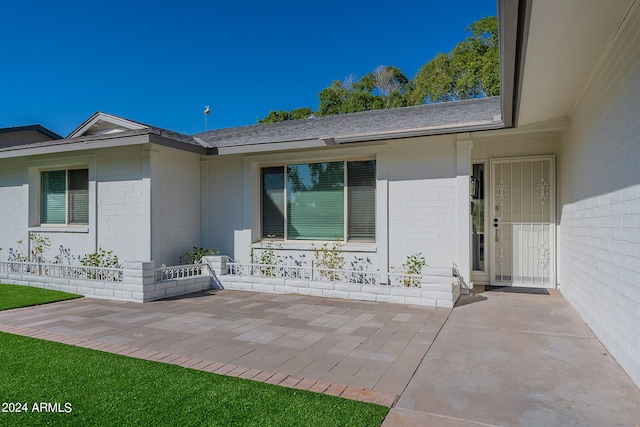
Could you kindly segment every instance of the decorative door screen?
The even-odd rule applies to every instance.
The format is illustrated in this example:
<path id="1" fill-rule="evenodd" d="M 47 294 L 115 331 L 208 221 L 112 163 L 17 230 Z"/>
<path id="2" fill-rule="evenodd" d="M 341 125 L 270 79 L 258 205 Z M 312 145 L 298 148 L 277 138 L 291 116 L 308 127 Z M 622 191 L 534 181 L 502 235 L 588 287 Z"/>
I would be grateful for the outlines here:
<path id="1" fill-rule="evenodd" d="M 507 285 L 537 287 L 554 287 L 555 267 L 555 204 L 554 159 L 550 157 L 537 157 L 528 159 L 495 160 L 491 162 L 492 170 L 492 203 L 493 209 L 490 226 L 492 230 L 492 283 L 498 285 Z"/>

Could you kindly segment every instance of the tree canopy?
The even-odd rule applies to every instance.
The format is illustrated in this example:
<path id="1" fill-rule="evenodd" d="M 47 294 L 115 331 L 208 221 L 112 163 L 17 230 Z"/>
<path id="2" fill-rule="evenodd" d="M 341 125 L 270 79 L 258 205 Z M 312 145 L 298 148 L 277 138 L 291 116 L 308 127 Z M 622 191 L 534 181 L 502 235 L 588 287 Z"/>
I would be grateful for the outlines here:
<path id="1" fill-rule="evenodd" d="M 468 37 L 459 43 L 447 54 L 440 53 L 421 67 L 413 79 L 409 79 L 398 67 L 381 65 L 358 80 L 354 75 L 350 75 L 342 81 L 337 80 L 319 92 L 319 107 L 315 113 L 309 106 L 288 111 L 272 111 L 264 118 L 258 120 L 259 124 L 307 118 L 312 115 L 325 116 L 372 110 L 468 99 L 500 95 L 500 79 L 498 27 L 497 17 L 485 17 L 467 27 Z"/>

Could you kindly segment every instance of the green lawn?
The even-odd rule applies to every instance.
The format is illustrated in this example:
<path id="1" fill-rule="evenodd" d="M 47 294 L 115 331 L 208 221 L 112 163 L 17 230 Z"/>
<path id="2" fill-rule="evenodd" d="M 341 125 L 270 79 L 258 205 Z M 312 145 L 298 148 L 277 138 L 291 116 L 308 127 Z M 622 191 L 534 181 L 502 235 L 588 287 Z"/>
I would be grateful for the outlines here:
<path id="1" fill-rule="evenodd" d="M 389 408 L 305 391 L 291 389 L 164 364 L 10 334 L 0 333 L 0 409 L 0 425 L 68 425 L 89 426 L 102 425 L 137 426 L 380 426 Z M 27 412 L 4 412 L 26 408 Z M 34 409 L 46 409 L 53 412 L 35 412 Z"/>
<path id="2" fill-rule="evenodd" d="M 14 285 L 0 284 L 0 310 L 31 306 L 77 298 L 82 296 L 63 292 L 48 290 L 33 287 Z"/>

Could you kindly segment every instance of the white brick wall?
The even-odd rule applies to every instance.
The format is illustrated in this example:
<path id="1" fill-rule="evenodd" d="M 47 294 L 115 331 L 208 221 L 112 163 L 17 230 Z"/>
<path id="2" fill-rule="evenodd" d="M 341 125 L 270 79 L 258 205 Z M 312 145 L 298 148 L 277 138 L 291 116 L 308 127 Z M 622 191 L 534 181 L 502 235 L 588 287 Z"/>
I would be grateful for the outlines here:
<path id="1" fill-rule="evenodd" d="M 445 136 L 391 141 L 387 145 L 387 166 L 384 175 L 388 181 L 388 212 L 386 218 L 380 216 L 376 221 L 387 221 L 389 226 L 389 266 L 399 267 L 409 255 L 422 252 L 429 266 L 450 268 L 456 259 L 456 136 Z M 248 238 L 249 229 L 259 223 L 259 196 L 256 192 L 259 185 L 259 175 L 246 174 L 249 163 L 243 162 L 243 156 L 213 156 L 208 159 L 206 198 L 208 199 L 206 217 L 209 222 L 203 229 L 208 228 L 204 235 L 203 242 L 238 260 L 249 262 L 249 244 L 258 237 L 257 229 L 253 231 L 253 238 Z M 300 161 L 327 160 L 324 150 L 319 158 L 315 152 L 286 153 L 279 156 L 265 156 L 264 163 L 269 164 L 286 161 Z M 350 147 L 347 151 L 337 150 L 332 159 L 372 155 L 371 147 Z M 381 248 L 371 252 L 373 263 L 378 265 Z M 262 163 L 260 157 L 257 161 L 256 171 Z"/>
<path id="2" fill-rule="evenodd" d="M 220 281 L 224 289 L 247 290 L 271 293 L 291 293 L 332 298 L 383 302 L 414 305 L 452 308 L 460 294 L 459 285 L 455 284 L 423 284 L 421 288 L 411 288 L 369 285 L 348 284 L 337 282 L 332 282 L 278 278 L 269 278 L 250 276 L 220 275 Z M 451 280 L 451 277 L 444 277 L 445 280 Z"/>
<path id="3" fill-rule="evenodd" d="M 222 253 L 235 259 L 237 257 L 235 243 L 235 232 L 243 228 L 242 223 L 243 207 L 242 203 L 243 191 L 243 167 L 242 156 L 210 156 L 208 160 L 208 181 L 202 190 L 207 192 L 208 206 L 205 221 L 209 221 L 204 228 L 208 230 L 207 234 L 203 236 L 203 244 L 209 247 L 218 249 Z M 248 244 L 244 251 L 249 251 Z"/>
<path id="4" fill-rule="evenodd" d="M 456 144 L 455 137 L 438 137 L 434 138 L 417 138 L 389 143 L 388 163 L 389 173 L 389 265 L 398 267 L 405 262 L 408 255 L 422 252 L 430 267 L 451 267 L 456 258 Z"/>
<path id="5" fill-rule="evenodd" d="M 575 307 L 610 352 L 627 371 L 636 383 L 640 384 L 640 105 L 640 15 L 636 7 L 633 15 L 622 29 L 570 118 L 569 130 L 562 144 L 559 171 L 560 209 L 560 226 L 558 230 L 559 268 L 559 282 L 563 293 Z"/>
<path id="6" fill-rule="evenodd" d="M 28 221 L 26 214 L 26 206 L 27 200 L 24 200 L 22 168 L 21 163 L 12 159 L 0 160 L 0 249 L 0 260 L 5 260 L 9 252 L 9 248 L 16 248 L 16 240 L 24 240 L 28 239 L 28 234 L 26 230 Z"/>
<path id="7" fill-rule="evenodd" d="M 146 222 L 142 214 L 141 159 L 139 147 L 128 147 L 37 157 L 37 165 L 44 167 L 63 167 L 67 164 L 73 164 L 81 159 L 82 164 L 89 159 L 90 176 L 95 174 L 96 186 L 96 217 L 90 216 L 89 226 L 75 232 L 68 230 L 57 231 L 54 227 L 45 227 L 41 230 L 33 229 L 38 233 L 49 238 L 51 242 L 51 249 L 44 255 L 51 262 L 59 252 L 59 246 L 69 249 L 72 256 L 79 256 L 93 252 L 99 247 L 114 251 L 122 260 L 139 258 L 141 253 L 145 252 L 147 246 L 141 236 L 140 232 Z M 37 206 L 29 206 L 29 193 L 38 200 L 37 189 L 28 189 L 29 182 L 24 165 L 25 158 L 13 158 L 0 161 L 0 247 L 4 248 L 0 255 L 0 259 L 6 259 L 9 247 L 16 247 L 16 240 L 20 239 L 27 243 L 29 235 L 29 212 L 34 211 L 32 216 L 38 219 Z M 36 179 L 40 179 L 36 172 Z"/>
<path id="8" fill-rule="evenodd" d="M 149 252 L 148 244 L 143 237 L 145 227 L 148 227 L 148 219 L 144 214 L 144 205 L 143 194 L 145 190 L 142 183 L 142 160 L 140 147 L 124 147 L 116 149 L 102 150 L 97 151 L 97 247 L 112 251 L 122 260 L 141 260 L 142 255 Z"/>
<path id="9" fill-rule="evenodd" d="M 152 146 L 158 152 L 152 159 L 152 167 L 156 181 L 151 182 L 152 190 L 152 200 L 153 242 L 152 257 L 157 264 L 174 265 L 178 263 L 180 256 L 191 250 L 194 246 L 201 247 L 200 223 L 200 155 L 159 146 Z"/>

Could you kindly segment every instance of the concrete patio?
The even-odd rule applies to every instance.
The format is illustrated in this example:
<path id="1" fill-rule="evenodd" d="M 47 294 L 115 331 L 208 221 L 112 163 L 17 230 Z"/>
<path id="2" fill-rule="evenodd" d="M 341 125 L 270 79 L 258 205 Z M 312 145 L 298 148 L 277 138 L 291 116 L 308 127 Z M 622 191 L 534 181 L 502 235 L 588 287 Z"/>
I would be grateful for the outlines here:
<path id="1" fill-rule="evenodd" d="M 230 290 L 216 291 L 212 290 L 144 304 L 90 299 L 86 298 L 47 305 L 0 312 L 0 330 L 138 357 L 229 374 L 290 386 L 305 387 L 318 391 L 371 401 L 389 406 L 395 402 L 410 380 L 451 311 L 447 309 L 372 302 L 363 302 L 295 295 L 281 295 Z"/>
<path id="2" fill-rule="evenodd" d="M 528 294 L 529 290 L 505 288 L 500 290 L 462 297 L 399 400 L 384 422 L 383 427 L 424 425 L 429 426 L 636 426 L 640 425 L 640 391 L 584 323 L 580 317 L 558 291 L 547 289 L 548 294 Z"/>
<path id="3" fill-rule="evenodd" d="M 453 310 L 384 303 L 350 301 L 297 295 L 281 295 L 227 290 L 202 292 L 175 299 L 142 304 L 84 299 L 0 312 L 0 330 L 209 371 L 393 406 L 383 426 L 427 425 L 446 426 L 504 425 L 517 426 L 560 425 L 566 426 L 601 425 L 637 426 L 640 419 L 640 391 L 557 291 L 537 295 L 492 291 L 463 297 Z"/>

